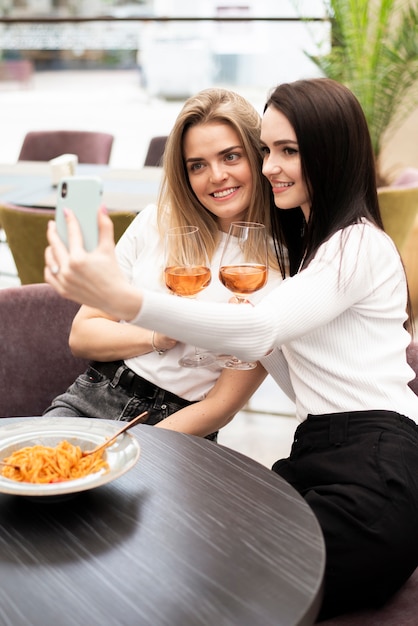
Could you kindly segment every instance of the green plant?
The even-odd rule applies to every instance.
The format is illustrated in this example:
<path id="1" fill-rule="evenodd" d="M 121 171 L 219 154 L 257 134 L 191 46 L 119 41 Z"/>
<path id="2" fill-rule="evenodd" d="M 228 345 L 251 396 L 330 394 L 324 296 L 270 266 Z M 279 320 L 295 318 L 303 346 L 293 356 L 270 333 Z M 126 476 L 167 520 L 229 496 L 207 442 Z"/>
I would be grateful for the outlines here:
<path id="1" fill-rule="evenodd" d="M 379 184 L 385 179 L 380 169 L 379 157 L 389 133 L 397 128 L 414 109 L 418 103 L 418 14 L 417 3 L 403 0 L 328 0 L 327 9 L 332 29 L 331 49 L 328 54 L 308 55 L 325 76 L 336 80 L 348 86 L 355 94 L 363 107 L 370 130 L 377 165 Z"/>

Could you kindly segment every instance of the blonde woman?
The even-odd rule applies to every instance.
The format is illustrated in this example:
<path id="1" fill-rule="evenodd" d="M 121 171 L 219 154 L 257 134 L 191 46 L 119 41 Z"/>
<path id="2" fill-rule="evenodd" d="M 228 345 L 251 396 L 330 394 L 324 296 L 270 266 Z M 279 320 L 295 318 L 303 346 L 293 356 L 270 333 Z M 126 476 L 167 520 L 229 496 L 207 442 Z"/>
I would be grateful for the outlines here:
<path id="1" fill-rule="evenodd" d="M 219 282 L 218 271 L 221 251 L 231 222 L 238 220 L 266 222 L 269 212 L 269 185 L 260 172 L 262 160 L 259 147 L 261 117 L 246 100 L 236 93 L 221 89 L 208 89 L 189 99 L 180 112 L 167 142 L 164 158 L 164 174 L 158 206 L 151 205 L 139 214 L 118 243 L 116 252 L 120 268 L 133 286 L 167 293 L 163 279 L 164 237 L 168 227 L 194 225 L 199 227 L 209 258 L 213 279 L 208 287 L 198 295 L 198 300 L 228 302 L 232 294 Z M 145 423 L 154 424 L 192 434 L 214 438 L 216 431 L 231 420 L 234 415 L 247 401 L 266 375 L 261 365 L 251 371 L 222 370 L 217 366 L 190 370 L 179 366 L 179 359 L 194 349 L 191 345 L 179 342 L 162 333 L 126 324 L 98 309 L 82 306 L 73 323 L 69 343 L 74 354 L 92 360 L 89 369 L 75 381 L 66 392 L 56 398 L 45 412 L 49 415 L 96 417 L 129 420 L 144 410 L 149 411 Z M 272 250 L 269 284 L 253 296 L 255 302 L 282 279 Z"/>

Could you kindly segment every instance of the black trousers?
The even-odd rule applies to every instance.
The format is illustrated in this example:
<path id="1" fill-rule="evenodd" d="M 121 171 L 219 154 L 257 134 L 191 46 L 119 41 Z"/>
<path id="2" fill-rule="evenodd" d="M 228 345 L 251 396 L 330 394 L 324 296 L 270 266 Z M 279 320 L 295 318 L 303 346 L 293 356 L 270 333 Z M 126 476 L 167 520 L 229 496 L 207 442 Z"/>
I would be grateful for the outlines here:
<path id="1" fill-rule="evenodd" d="M 286 479 L 306 500 L 316 515 L 323 532 L 326 548 L 326 565 L 323 602 L 319 617 L 320 621 L 339 614 L 364 607 L 378 607 L 400 588 L 418 566 L 418 427 L 411 419 L 394 412 L 377 410 L 310 416 L 297 428 L 289 459 L 277 460 L 272 469 Z"/>

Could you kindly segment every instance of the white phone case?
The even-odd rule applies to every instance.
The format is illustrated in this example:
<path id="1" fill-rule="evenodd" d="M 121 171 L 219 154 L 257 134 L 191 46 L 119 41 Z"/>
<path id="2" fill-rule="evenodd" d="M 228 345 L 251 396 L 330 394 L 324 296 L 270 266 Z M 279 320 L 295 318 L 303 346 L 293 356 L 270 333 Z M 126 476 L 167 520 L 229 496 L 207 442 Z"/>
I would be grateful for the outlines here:
<path id="1" fill-rule="evenodd" d="M 55 217 L 58 234 L 68 247 L 68 240 L 66 223 L 64 213 L 65 208 L 71 209 L 78 219 L 83 236 L 84 246 L 88 252 L 97 247 L 98 243 L 98 210 L 102 202 L 103 183 L 99 177 L 79 176 L 64 177 L 59 182 Z"/>

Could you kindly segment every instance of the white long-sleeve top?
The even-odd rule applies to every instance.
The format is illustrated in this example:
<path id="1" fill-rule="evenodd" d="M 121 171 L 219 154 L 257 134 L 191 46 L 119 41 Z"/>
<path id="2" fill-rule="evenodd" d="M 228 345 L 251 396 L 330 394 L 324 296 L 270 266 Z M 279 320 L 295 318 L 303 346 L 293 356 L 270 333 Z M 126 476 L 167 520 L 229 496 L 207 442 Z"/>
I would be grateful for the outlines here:
<path id="1" fill-rule="evenodd" d="M 137 287 L 148 289 L 165 296 L 168 292 L 164 282 L 164 245 L 157 227 L 157 209 L 155 205 L 150 205 L 141 211 L 120 239 L 116 247 L 116 253 L 120 267 L 131 283 Z M 193 353 L 195 345 L 200 346 L 202 337 L 198 337 L 198 341 L 191 343 L 179 343 L 173 348 L 161 355 L 154 351 L 125 360 L 126 364 L 136 373 L 151 382 L 188 400 L 194 401 L 203 399 L 216 381 L 221 371 L 220 367 L 197 368 L 192 370 L 180 366 L 177 361 L 185 355 Z M 220 259 L 226 235 L 222 232 L 219 243 L 210 264 L 212 276 L 210 285 L 197 295 L 196 299 L 205 303 L 205 308 L 210 301 L 226 303 L 232 296 L 231 292 L 223 286 L 218 277 Z M 268 282 L 266 286 L 254 295 L 254 303 L 271 289 L 282 281 L 279 271 L 269 271 Z M 158 331 L 169 336 L 167 321 Z M 168 301 L 182 299 L 169 295 Z M 152 322 L 149 329 L 154 330 Z"/>
<path id="2" fill-rule="evenodd" d="M 396 411 L 409 417 L 418 423 L 418 398 L 406 384 L 415 376 L 406 359 L 406 349 L 411 337 L 403 326 L 406 316 L 406 279 L 399 255 L 391 239 L 373 225 L 365 221 L 338 232 L 320 247 L 315 257 L 303 271 L 279 284 L 254 307 L 247 305 L 234 306 L 223 304 L 194 302 L 145 292 L 142 310 L 132 322 L 166 332 L 175 338 L 196 342 L 215 351 L 230 352 L 243 359 L 261 359 L 265 367 L 296 404 L 297 417 L 301 422 L 307 415 L 359 410 L 383 409 Z"/>

